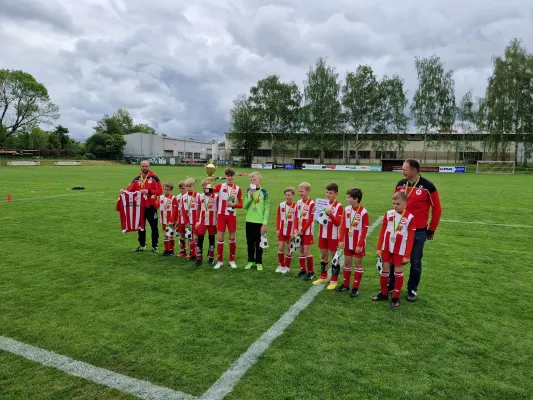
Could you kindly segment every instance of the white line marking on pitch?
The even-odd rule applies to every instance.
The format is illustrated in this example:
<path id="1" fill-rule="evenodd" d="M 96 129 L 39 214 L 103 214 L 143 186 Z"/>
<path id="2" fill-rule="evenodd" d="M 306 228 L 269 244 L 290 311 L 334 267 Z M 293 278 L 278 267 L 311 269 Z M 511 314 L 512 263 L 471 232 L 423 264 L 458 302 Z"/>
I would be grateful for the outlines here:
<path id="1" fill-rule="evenodd" d="M 452 223 L 469 224 L 488 225 L 493 226 L 506 227 L 527 228 L 532 228 L 533 230 L 533 226 L 527 225 L 517 225 L 503 224 L 486 222 L 470 221 L 448 220 L 442 219 L 439 221 L 444 222 Z"/>
<path id="2" fill-rule="evenodd" d="M 129 377 L 73 359 L 2 336 L 0 336 L 0 349 L 15 354 L 19 355 L 44 365 L 54 367 L 71 375 L 75 376 L 107 386 L 136 396 L 142 399 L 151 400 L 194 400 L 198 398 L 185 393 L 154 385 L 149 382 Z"/>
<path id="3" fill-rule="evenodd" d="M 200 400 L 221 400 L 232 391 L 234 387 L 250 368 L 257 362 L 259 358 L 269 347 L 275 339 L 281 335 L 292 323 L 301 311 L 302 311 L 314 300 L 317 295 L 325 286 L 325 283 L 321 285 L 313 285 L 295 304 L 291 306 L 287 312 L 283 314 L 277 322 L 249 347 L 247 351 L 240 356 L 229 368 L 200 398 Z M 377 226 L 382 223 L 382 217 L 372 224 L 368 231 L 367 235 L 370 235 Z"/>
<path id="4" fill-rule="evenodd" d="M 118 195 L 118 191 L 101 191 L 99 192 L 86 192 L 75 194 L 70 194 L 72 193 L 58 195 L 46 196 L 31 197 L 25 198 L 16 199 L 12 199 L 11 202 L 15 202 L 26 201 L 35 200 L 46 199 L 63 197 L 72 196 L 88 195 L 93 194 L 115 193 L 117 193 L 117 197 Z M 5 200 L 1 200 L 0 203 L 6 203 L 9 201 Z"/>

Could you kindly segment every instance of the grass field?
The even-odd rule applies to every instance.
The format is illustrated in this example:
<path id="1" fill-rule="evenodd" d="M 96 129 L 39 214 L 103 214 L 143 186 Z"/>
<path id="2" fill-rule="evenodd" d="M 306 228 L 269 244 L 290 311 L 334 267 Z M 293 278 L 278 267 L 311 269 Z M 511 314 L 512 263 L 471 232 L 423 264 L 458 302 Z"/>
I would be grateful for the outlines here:
<path id="1" fill-rule="evenodd" d="M 130 253 L 137 245 L 136 234 L 122 234 L 115 206 L 118 192 L 139 172 L 136 166 L 69 167 L 14 167 L 1 169 L 0 201 L 11 194 L 13 201 L 0 203 L 1 240 L 0 271 L 0 335 L 132 377 L 200 397 L 254 341 L 266 331 L 311 287 L 310 283 L 294 279 L 297 259 L 289 276 L 276 275 L 275 211 L 271 216 L 264 271 L 245 271 L 246 255 L 244 229 L 238 230 L 237 271 L 225 267 L 216 272 L 207 264 L 198 269 L 181 259 Z M 433 242 L 426 243 L 423 274 L 417 303 L 402 302 L 401 309 L 391 310 L 388 304 L 370 302 L 380 286 L 373 253 L 376 244 L 378 229 L 369 237 L 365 271 L 358 299 L 324 289 L 239 381 L 227 399 L 531 399 L 533 390 L 533 293 L 532 211 L 533 179 L 530 175 L 425 174 L 439 189 L 444 212 L 442 221 Z M 0 351 L 0 399 L 134 399 L 131 395 L 47 367 L 8 352 Z M 283 188 L 308 180 L 312 185 L 312 197 L 323 197 L 326 184 L 332 181 L 339 183 L 341 200 L 349 187 L 361 187 L 373 223 L 389 208 L 391 192 L 401 175 L 394 173 L 264 170 L 264 185 L 272 195 L 273 211 L 283 197 Z M 177 182 L 186 176 L 203 177 L 203 168 L 153 167 L 161 179 Z M 247 187 L 248 177 L 237 177 L 237 184 Z M 86 191 L 74 192 L 66 188 L 85 185 Z M 244 213 L 239 210 L 239 226 L 244 227 Z M 529 227 L 500 226 L 491 224 L 520 225 Z M 318 261 L 318 248 L 312 251 Z"/>

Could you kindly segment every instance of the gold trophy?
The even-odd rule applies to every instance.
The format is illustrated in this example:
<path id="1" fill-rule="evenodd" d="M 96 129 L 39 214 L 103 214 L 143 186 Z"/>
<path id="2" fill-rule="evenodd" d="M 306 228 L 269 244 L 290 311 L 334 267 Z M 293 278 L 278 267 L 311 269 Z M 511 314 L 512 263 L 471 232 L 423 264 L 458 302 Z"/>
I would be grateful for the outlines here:
<path id="1" fill-rule="evenodd" d="M 211 184 L 213 179 L 213 177 L 216 171 L 216 167 L 214 164 L 214 160 L 212 159 L 210 159 L 208 164 L 205 167 L 207 175 L 207 181 L 208 183 L 207 188 L 211 188 Z"/>

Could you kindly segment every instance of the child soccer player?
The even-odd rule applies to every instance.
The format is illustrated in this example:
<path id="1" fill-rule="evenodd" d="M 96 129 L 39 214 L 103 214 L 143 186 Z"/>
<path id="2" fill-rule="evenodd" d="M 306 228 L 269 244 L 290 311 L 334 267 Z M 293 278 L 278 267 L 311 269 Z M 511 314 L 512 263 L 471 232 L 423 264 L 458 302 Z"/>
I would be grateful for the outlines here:
<path id="1" fill-rule="evenodd" d="M 177 235 L 179 234 L 180 238 L 180 251 L 177 255 L 177 257 L 183 257 L 187 255 L 186 249 L 185 232 L 185 220 L 186 214 L 183 209 L 183 203 L 184 197 L 187 192 L 185 185 L 185 181 L 181 181 L 178 186 L 180 193 L 176 197 L 176 203 L 177 203 L 175 216 L 175 227 Z"/>
<path id="2" fill-rule="evenodd" d="M 311 186 L 308 182 L 302 182 L 298 187 L 298 193 L 301 198 L 296 205 L 296 228 L 293 234 L 301 236 L 300 255 L 299 259 L 300 271 L 296 276 L 296 278 L 304 277 L 304 280 L 310 280 L 314 279 L 314 262 L 311 254 L 310 247 L 314 242 L 314 222 L 315 204 L 313 200 L 309 198 Z"/>
<path id="3" fill-rule="evenodd" d="M 326 186 L 326 197 L 329 203 L 327 208 L 324 211 L 328 218 L 326 225 L 320 225 L 319 240 L 319 247 L 321 254 L 321 269 L 320 278 L 313 282 L 313 284 L 321 284 L 327 282 L 327 275 L 328 253 L 333 258 L 338 248 L 339 232 L 339 227 L 342 221 L 343 205 L 336 200 L 338 193 L 338 184 L 331 183 Z M 326 289 L 331 290 L 337 288 L 338 277 L 340 270 L 340 266 L 336 265 L 332 265 L 332 274 L 330 283 Z"/>
<path id="4" fill-rule="evenodd" d="M 343 284 L 335 289 L 339 292 L 344 292 L 350 289 L 350 281 L 352 269 L 352 257 L 354 258 L 355 268 L 351 297 L 354 298 L 359 295 L 359 288 L 363 272 L 363 264 L 362 259 L 365 255 L 366 238 L 369 226 L 369 215 L 366 209 L 360 204 L 363 195 L 361 189 L 353 188 L 346 191 L 346 198 L 348 205 L 345 209 L 341 226 L 341 230 L 339 242 L 339 249 L 344 249 L 345 263 L 343 273 Z"/>
<path id="5" fill-rule="evenodd" d="M 173 186 L 172 182 L 166 181 L 163 186 L 163 194 L 159 198 L 159 207 L 164 238 L 164 251 L 162 256 L 174 256 L 174 249 L 175 239 L 173 234 L 170 238 L 166 234 L 166 230 L 167 226 L 173 227 L 174 225 L 175 212 L 177 205 L 176 197 L 172 194 Z"/>
<path id="6" fill-rule="evenodd" d="M 410 258 L 410 254 L 413 246 L 416 227 L 413 214 L 406 211 L 407 195 L 405 192 L 396 192 L 392 197 L 392 201 L 393 209 L 388 211 L 384 216 L 377 246 L 377 255 L 382 258 L 383 264 L 383 268 L 380 279 L 380 292 L 371 300 L 375 301 L 382 301 L 388 299 L 388 279 L 391 264 L 394 268 L 395 282 L 391 303 L 391 307 L 399 307 L 400 303 L 399 299 L 404 279 L 403 266 L 409 262 Z"/>
<path id="7" fill-rule="evenodd" d="M 201 204 L 200 203 L 200 194 L 194 191 L 195 181 L 193 178 L 187 178 L 184 182 L 187 193 L 183 197 L 183 210 L 186 214 L 185 219 L 186 226 L 190 226 L 192 231 L 192 239 L 189 240 L 190 254 L 186 258 L 192 261 L 196 261 L 197 253 L 196 243 L 197 241 L 197 222 L 199 221 Z"/>
<path id="8" fill-rule="evenodd" d="M 278 206 L 276 226 L 276 234 L 278 238 L 278 256 L 279 266 L 275 271 L 284 274 L 289 273 L 292 256 L 289 252 L 289 247 L 291 239 L 294 237 L 294 231 L 296 227 L 296 203 L 293 201 L 295 193 L 295 189 L 293 187 L 289 187 L 284 190 L 285 201 Z"/>
<path id="9" fill-rule="evenodd" d="M 255 265 L 258 271 L 263 270 L 262 260 L 263 250 L 260 246 L 261 236 L 266 233 L 268 220 L 270 209 L 270 202 L 267 191 L 261 186 L 262 178 L 260 172 L 254 172 L 250 174 L 250 186 L 247 191 L 244 201 L 244 207 L 247 211 L 246 220 L 246 233 L 248 252 L 248 262 L 244 269 L 249 270 Z"/>
<path id="10" fill-rule="evenodd" d="M 200 218 L 197 224 L 198 241 L 197 248 L 197 259 L 196 264 L 197 266 L 201 265 L 203 256 L 203 245 L 206 231 L 208 235 L 209 244 L 208 253 L 209 264 L 214 264 L 214 247 L 215 235 L 217 231 L 216 225 L 217 215 L 217 196 L 214 192 L 209 179 L 204 179 L 202 182 L 202 186 L 203 192 L 200 196 L 201 206 Z"/>
<path id="11" fill-rule="evenodd" d="M 217 229 L 218 233 L 217 250 L 218 259 L 214 269 L 220 269 L 223 265 L 224 237 L 226 227 L 229 234 L 229 246 L 230 250 L 229 263 L 231 268 L 238 268 L 235 262 L 236 244 L 236 208 L 243 208 L 242 192 L 240 187 L 234 184 L 235 176 L 235 171 L 231 168 L 225 168 L 225 174 L 226 182 L 215 186 L 214 192 L 218 194 L 217 211 Z"/>

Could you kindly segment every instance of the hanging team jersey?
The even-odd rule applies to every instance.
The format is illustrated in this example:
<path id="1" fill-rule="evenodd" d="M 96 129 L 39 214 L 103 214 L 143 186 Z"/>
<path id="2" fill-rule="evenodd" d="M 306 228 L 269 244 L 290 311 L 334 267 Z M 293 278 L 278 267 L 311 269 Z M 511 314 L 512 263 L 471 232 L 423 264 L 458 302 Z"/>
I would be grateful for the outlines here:
<path id="1" fill-rule="evenodd" d="M 387 251 L 391 253 L 409 258 L 414 240 L 414 234 L 416 229 L 415 220 L 413 214 L 405 211 L 403 215 L 393 210 L 389 210 L 385 215 L 382 222 L 382 226 L 378 243 L 378 248 Z"/>
<path id="2" fill-rule="evenodd" d="M 200 216 L 200 221 L 206 226 L 217 226 L 217 206 L 218 196 L 217 194 L 207 195 L 203 193 L 200 196 L 201 209 Z"/>
<path id="3" fill-rule="evenodd" d="M 285 201 L 280 204 L 278 208 L 277 217 L 277 230 L 281 233 L 279 234 L 287 237 L 291 236 L 293 232 L 296 227 L 296 211 L 297 207 L 295 201 L 289 204 Z"/>
<path id="4" fill-rule="evenodd" d="M 147 201 L 140 191 L 131 192 L 125 191 L 119 195 L 116 205 L 116 209 L 120 214 L 121 227 L 123 233 L 130 232 L 135 232 L 140 230 L 144 230 L 145 224 L 144 212 L 145 210 L 145 205 Z"/>
<path id="5" fill-rule="evenodd" d="M 159 201 L 159 208 L 161 219 L 161 224 L 166 225 L 173 224 L 175 220 L 174 221 L 175 216 L 175 212 L 177 204 L 176 197 L 173 195 L 167 196 L 162 194 Z"/>
<path id="6" fill-rule="evenodd" d="M 319 237 L 325 239 L 329 239 L 334 240 L 338 239 L 339 235 L 339 227 L 341 223 L 343 211 L 343 205 L 336 200 L 331 204 L 329 206 L 331 212 L 327 221 L 326 225 L 320 225 Z"/>
<path id="7" fill-rule="evenodd" d="M 223 183 L 215 186 L 215 192 L 218 193 L 218 198 L 217 211 L 218 215 L 234 216 L 236 215 L 234 211 L 233 212 L 227 209 L 226 204 L 229 198 L 233 198 L 236 205 L 235 209 L 236 208 L 242 208 L 243 201 L 242 198 L 242 192 L 240 187 L 234 184 Z"/>
<path id="8" fill-rule="evenodd" d="M 296 206 L 296 225 L 298 230 L 304 235 L 314 235 L 314 222 L 315 204 L 312 199 L 308 198 L 305 202 L 301 199 L 297 201 Z"/>
<path id="9" fill-rule="evenodd" d="M 356 247 L 366 247 L 366 238 L 369 225 L 369 216 L 367 210 L 361 205 L 354 209 L 350 205 L 345 208 L 341 229 L 340 240 L 344 241 L 345 245 L 345 248 L 350 250 L 355 251 Z"/>

